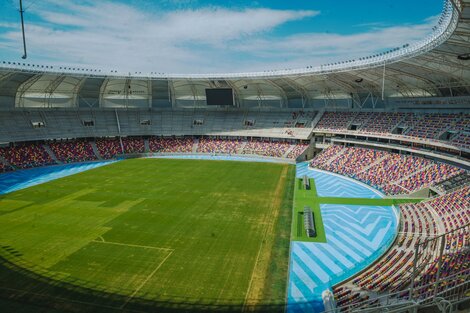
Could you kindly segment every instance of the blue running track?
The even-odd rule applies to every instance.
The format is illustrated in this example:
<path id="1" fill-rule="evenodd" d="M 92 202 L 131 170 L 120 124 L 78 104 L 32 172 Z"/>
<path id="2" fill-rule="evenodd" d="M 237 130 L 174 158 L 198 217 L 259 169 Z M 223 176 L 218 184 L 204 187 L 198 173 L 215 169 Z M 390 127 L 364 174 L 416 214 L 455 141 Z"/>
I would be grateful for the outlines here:
<path id="1" fill-rule="evenodd" d="M 296 172 L 297 177 L 302 177 L 306 175 L 309 177 L 314 178 L 318 196 L 323 197 L 336 197 L 359 198 L 384 198 L 382 193 L 363 183 L 347 177 L 332 173 L 315 169 L 316 170 L 308 169 L 308 162 L 304 162 L 302 163 L 297 163 Z"/>
<path id="2" fill-rule="evenodd" d="M 397 232 L 398 218 L 394 207 L 386 206 L 369 206 L 320 204 L 327 243 L 300 242 L 296 241 L 291 242 L 290 264 L 288 288 L 288 313 L 307 312 L 322 312 L 324 308 L 321 296 L 322 292 L 330 288 L 334 285 L 352 276 L 365 268 L 372 263 L 387 250 L 394 240 Z M 299 163 L 297 167 L 297 178 L 306 175 L 315 179 L 316 188 L 319 196 L 327 196 L 359 198 L 383 198 L 382 194 L 363 184 L 341 176 L 321 171 L 308 169 L 308 163 Z"/>
<path id="3" fill-rule="evenodd" d="M 117 161 L 102 161 L 98 162 L 78 163 L 62 165 L 43 167 L 24 170 L 20 170 L 3 174 L 0 175 L 0 194 L 5 194 L 54 180 L 60 178 L 79 173 L 116 162 Z"/>

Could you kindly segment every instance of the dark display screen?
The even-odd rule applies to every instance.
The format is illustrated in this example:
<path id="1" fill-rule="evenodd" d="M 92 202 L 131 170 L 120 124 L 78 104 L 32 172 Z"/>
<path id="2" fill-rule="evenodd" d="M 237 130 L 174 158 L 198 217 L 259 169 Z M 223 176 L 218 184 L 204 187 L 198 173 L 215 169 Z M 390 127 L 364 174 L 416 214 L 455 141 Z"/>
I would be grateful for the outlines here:
<path id="1" fill-rule="evenodd" d="M 207 105 L 233 106 L 234 105 L 233 100 L 233 90 L 230 88 L 217 88 L 215 89 L 206 89 L 206 97 Z"/>

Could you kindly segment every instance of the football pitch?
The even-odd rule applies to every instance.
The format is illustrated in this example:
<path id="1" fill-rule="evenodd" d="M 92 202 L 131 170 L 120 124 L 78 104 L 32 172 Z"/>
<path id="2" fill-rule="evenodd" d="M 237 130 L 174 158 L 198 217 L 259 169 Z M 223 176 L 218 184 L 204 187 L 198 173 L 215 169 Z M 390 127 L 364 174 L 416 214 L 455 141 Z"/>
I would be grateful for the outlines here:
<path id="1" fill-rule="evenodd" d="M 82 302 L 88 306 L 100 305 L 98 294 L 119 295 L 119 301 L 107 304 L 109 311 L 131 309 L 139 301 L 206 306 L 230 306 L 242 310 L 265 304 L 278 305 L 281 312 L 285 303 L 289 250 L 289 243 L 295 175 L 295 166 L 285 164 L 218 161 L 159 159 L 134 159 L 120 162 L 22 190 L 0 197 L 0 252 L 4 262 L 11 263 L 10 267 L 29 272 L 13 280 L 11 273 L 0 272 L 0 291 L 12 293 L 12 297 L 31 294 L 42 295 L 51 299 L 65 297 L 68 307 Z M 49 286 L 82 286 L 80 297 L 70 295 Z M 33 287 L 28 279 L 35 275 L 48 279 L 48 283 L 36 283 Z"/>

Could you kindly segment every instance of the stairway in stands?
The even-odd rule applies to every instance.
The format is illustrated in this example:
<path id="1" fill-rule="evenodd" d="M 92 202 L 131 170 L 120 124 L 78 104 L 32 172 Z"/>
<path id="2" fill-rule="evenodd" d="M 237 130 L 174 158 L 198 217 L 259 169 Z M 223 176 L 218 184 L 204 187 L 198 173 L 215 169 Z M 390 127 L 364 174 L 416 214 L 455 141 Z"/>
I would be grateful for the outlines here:
<path id="1" fill-rule="evenodd" d="M 343 148 L 338 154 L 336 154 L 329 159 L 329 160 L 325 162 L 325 165 L 328 166 L 339 157 L 345 153 L 346 151 L 347 150 Z"/>
<path id="2" fill-rule="evenodd" d="M 310 128 L 314 129 L 323 116 L 323 115 L 325 112 L 325 110 L 323 109 L 319 111 L 314 118 L 311 123 L 311 127 Z"/>
<path id="3" fill-rule="evenodd" d="M 237 150 L 237 154 L 242 154 L 244 149 L 248 142 L 246 141 L 242 141 L 244 142 L 241 142 Z"/>
<path id="4" fill-rule="evenodd" d="M 193 142 L 192 153 L 197 153 L 199 141 L 199 139 L 195 138 Z"/>
<path id="5" fill-rule="evenodd" d="M 16 168 L 12 166 L 4 157 L 0 155 L 0 163 L 4 163 L 3 164 L 5 168 L 10 167 L 14 169 Z"/>
<path id="6" fill-rule="evenodd" d="M 398 186 L 404 188 L 399 184 L 404 181 L 410 177 L 421 172 L 423 172 L 432 167 L 434 164 L 431 163 L 420 169 L 419 170 L 413 171 L 407 175 L 400 178 L 400 179 L 393 182 L 392 183 Z"/>
<path id="7" fill-rule="evenodd" d="M 102 160 L 102 158 L 99 152 L 99 149 L 97 147 L 95 142 L 93 141 L 91 141 L 90 144 L 91 145 L 93 150 L 95 154 L 99 160 Z"/>
<path id="8" fill-rule="evenodd" d="M 283 155 L 282 157 L 285 158 L 287 158 L 288 154 L 297 146 L 294 144 L 293 143 Z"/>
<path id="9" fill-rule="evenodd" d="M 356 173 L 356 175 L 361 174 L 359 173 L 365 172 L 371 168 L 372 167 L 380 163 L 391 156 L 387 155 L 384 155 L 384 156 L 379 158 L 373 162 L 366 166 Z"/>
<path id="10" fill-rule="evenodd" d="M 54 153 L 49 146 L 50 145 L 44 144 L 42 146 L 44 149 L 48 154 L 51 158 L 52 159 L 58 164 L 62 164 L 64 162 L 59 161 Z"/>
<path id="11" fill-rule="evenodd" d="M 145 138 L 144 141 L 144 149 L 145 153 L 147 153 L 151 152 L 150 149 L 149 142 L 148 138 Z"/>

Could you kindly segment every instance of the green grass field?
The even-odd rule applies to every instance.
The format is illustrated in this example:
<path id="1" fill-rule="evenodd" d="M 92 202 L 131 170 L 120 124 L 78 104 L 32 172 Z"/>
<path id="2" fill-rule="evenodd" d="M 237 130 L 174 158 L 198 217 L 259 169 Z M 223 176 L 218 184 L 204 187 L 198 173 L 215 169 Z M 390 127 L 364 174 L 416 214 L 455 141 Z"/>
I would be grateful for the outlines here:
<path id="1" fill-rule="evenodd" d="M 135 159 L 124 161 L 19 191 L 0 197 L 0 236 L 1 256 L 15 266 L 49 278 L 54 282 L 86 287 L 95 291 L 123 296 L 118 309 L 130 308 L 135 299 L 165 302 L 181 302 L 214 305 L 234 304 L 246 308 L 265 303 L 282 304 L 285 300 L 295 167 L 281 164 L 189 160 Z M 33 290 L 53 298 L 58 290 L 39 284 Z M 0 273 L 0 286 L 8 284 L 8 275 Z M 21 292 L 21 282 L 15 281 L 10 289 Z M 79 301 L 89 304 L 85 294 Z"/>
<path id="2" fill-rule="evenodd" d="M 317 242 L 326 242 L 326 236 L 322 219 L 319 198 L 316 190 L 315 181 L 313 178 L 309 178 L 311 189 L 307 191 L 304 186 L 303 179 L 298 178 L 296 180 L 294 208 L 293 210 L 292 239 L 296 241 Z M 310 207 L 314 215 L 315 225 L 317 236 L 312 238 L 309 238 L 304 228 L 304 221 L 303 212 L 305 206 Z"/>

